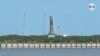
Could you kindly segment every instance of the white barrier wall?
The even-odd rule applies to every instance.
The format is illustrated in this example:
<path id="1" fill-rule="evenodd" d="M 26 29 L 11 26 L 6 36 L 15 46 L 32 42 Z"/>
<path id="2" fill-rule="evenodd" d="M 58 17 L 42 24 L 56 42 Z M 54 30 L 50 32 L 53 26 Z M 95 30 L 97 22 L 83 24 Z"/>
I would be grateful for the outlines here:
<path id="1" fill-rule="evenodd" d="M 76 43 L 72 43 L 71 47 L 74 48 L 78 47 L 77 46 L 77 44 Z"/>
<path id="2" fill-rule="evenodd" d="M 81 43 L 77 43 L 77 48 L 82 48 L 82 44 Z"/>
<path id="3" fill-rule="evenodd" d="M 0 48 L 100 48 L 100 43 L 1 43 L 0 46 Z"/>
<path id="4" fill-rule="evenodd" d="M 60 48 L 66 48 L 66 44 L 62 44 L 62 47 Z"/>
<path id="5" fill-rule="evenodd" d="M 1 48 L 6 48 L 6 44 L 4 43 L 2 43 L 1 46 Z"/>
<path id="6" fill-rule="evenodd" d="M 18 48 L 23 48 L 23 43 L 18 43 Z"/>
<path id="7" fill-rule="evenodd" d="M 92 44 L 92 48 L 97 48 L 97 44 L 93 43 Z"/>
<path id="8" fill-rule="evenodd" d="M 34 48 L 35 45 L 31 43 L 29 45 L 30 48 Z"/>
<path id="9" fill-rule="evenodd" d="M 92 48 L 92 44 L 91 43 L 87 43 L 87 48 Z"/>
<path id="10" fill-rule="evenodd" d="M 56 43 L 56 48 L 60 48 L 61 46 L 61 44 L 60 43 Z"/>
<path id="11" fill-rule="evenodd" d="M 16 43 L 13 43 L 12 46 L 12 48 L 17 48 L 18 47 Z"/>
<path id="12" fill-rule="evenodd" d="M 46 45 L 42 43 L 40 43 L 40 48 L 45 48 Z"/>
<path id="13" fill-rule="evenodd" d="M 67 45 L 67 48 L 71 48 L 71 44 L 69 42 Z"/>
<path id="14" fill-rule="evenodd" d="M 29 43 L 25 43 L 23 44 L 24 48 L 29 48 Z"/>
<path id="15" fill-rule="evenodd" d="M 100 48 L 100 43 L 97 43 L 97 48 Z"/>
<path id="16" fill-rule="evenodd" d="M 34 49 L 35 48 L 40 48 L 40 44 L 39 43 L 35 43 Z"/>
<path id="17" fill-rule="evenodd" d="M 87 43 L 82 43 L 82 48 L 87 48 Z"/>
<path id="18" fill-rule="evenodd" d="M 56 44 L 54 42 L 52 45 L 51 43 L 51 48 L 56 48 Z"/>
<path id="19" fill-rule="evenodd" d="M 46 48 L 50 48 L 50 44 L 46 43 Z"/>
<path id="20" fill-rule="evenodd" d="M 12 48 L 12 43 L 8 43 L 6 48 Z"/>

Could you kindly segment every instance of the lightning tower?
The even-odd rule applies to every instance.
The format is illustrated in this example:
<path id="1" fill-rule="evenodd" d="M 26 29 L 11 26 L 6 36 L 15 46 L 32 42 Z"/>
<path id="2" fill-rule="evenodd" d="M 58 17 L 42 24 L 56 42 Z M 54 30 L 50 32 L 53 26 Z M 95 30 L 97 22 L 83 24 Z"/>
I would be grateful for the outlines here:
<path id="1" fill-rule="evenodd" d="M 25 25 L 26 15 L 24 11 L 24 15 L 23 26 L 23 35 L 25 35 Z"/>

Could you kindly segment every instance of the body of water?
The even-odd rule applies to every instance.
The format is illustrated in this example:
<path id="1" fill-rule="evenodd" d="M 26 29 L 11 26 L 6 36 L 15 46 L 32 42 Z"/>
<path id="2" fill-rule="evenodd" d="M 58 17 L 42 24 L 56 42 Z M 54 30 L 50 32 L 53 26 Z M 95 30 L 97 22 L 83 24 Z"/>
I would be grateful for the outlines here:
<path id="1" fill-rule="evenodd" d="M 94 49 L 88 48 L 90 49 L 0 49 L 0 56 L 100 56 L 100 49 L 96 48 L 98 49 Z"/>

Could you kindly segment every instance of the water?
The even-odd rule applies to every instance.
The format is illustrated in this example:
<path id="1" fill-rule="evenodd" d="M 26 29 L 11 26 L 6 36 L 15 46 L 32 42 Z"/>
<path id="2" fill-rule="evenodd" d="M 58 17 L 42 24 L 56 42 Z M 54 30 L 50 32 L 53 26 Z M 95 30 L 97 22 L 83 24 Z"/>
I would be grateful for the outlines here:
<path id="1" fill-rule="evenodd" d="M 0 56 L 99 56 L 100 54 L 100 49 L 0 49 Z"/>

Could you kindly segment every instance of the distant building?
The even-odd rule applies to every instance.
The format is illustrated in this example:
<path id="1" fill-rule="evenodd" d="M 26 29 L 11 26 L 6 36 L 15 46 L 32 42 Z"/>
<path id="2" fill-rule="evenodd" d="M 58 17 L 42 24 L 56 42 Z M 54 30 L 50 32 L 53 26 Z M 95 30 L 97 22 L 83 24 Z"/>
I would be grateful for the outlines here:
<path id="1" fill-rule="evenodd" d="M 55 32 L 54 34 L 55 29 L 54 24 L 54 20 L 53 16 L 50 16 L 50 29 L 48 37 L 51 38 L 55 38 Z"/>

